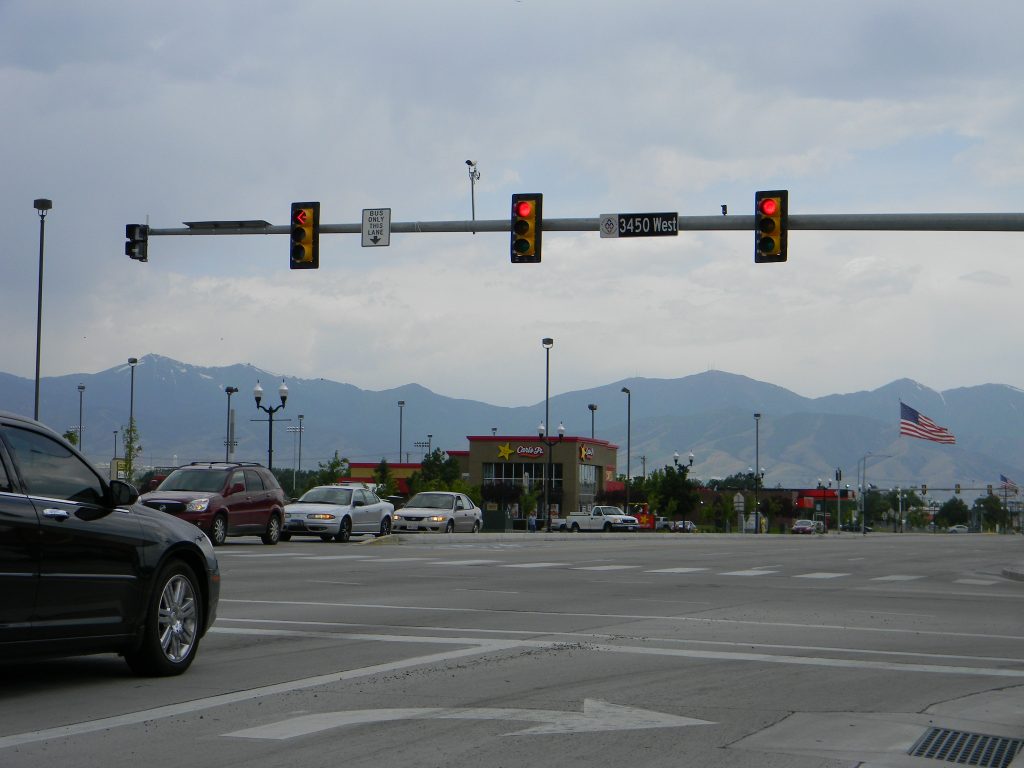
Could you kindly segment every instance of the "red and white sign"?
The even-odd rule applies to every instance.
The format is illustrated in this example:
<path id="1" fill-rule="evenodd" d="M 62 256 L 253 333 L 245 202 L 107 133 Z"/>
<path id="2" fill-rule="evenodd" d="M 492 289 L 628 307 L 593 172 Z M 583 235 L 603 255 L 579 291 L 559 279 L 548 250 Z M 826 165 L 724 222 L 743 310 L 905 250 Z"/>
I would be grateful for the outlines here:
<path id="1" fill-rule="evenodd" d="M 516 452 L 517 456 L 529 458 L 536 458 L 544 456 L 545 451 L 544 447 L 539 445 L 520 445 L 516 447 Z"/>

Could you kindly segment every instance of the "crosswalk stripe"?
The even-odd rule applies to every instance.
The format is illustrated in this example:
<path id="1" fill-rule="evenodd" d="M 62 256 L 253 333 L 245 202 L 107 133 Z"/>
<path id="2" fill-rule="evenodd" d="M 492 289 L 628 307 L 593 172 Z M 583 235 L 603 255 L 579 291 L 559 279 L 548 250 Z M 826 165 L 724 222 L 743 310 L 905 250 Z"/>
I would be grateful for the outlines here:
<path id="1" fill-rule="evenodd" d="M 773 570 L 753 569 L 745 570 L 726 572 L 719 574 L 725 576 L 739 576 L 743 577 L 762 576 L 770 575 L 778 573 L 778 571 Z"/>
<path id="2" fill-rule="evenodd" d="M 512 568 L 520 568 L 524 569 L 539 568 L 564 567 L 569 565 L 565 563 L 545 562 L 537 562 L 533 563 L 509 564 L 502 565 L 501 567 Z"/>
<path id="3" fill-rule="evenodd" d="M 709 570 L 709 568 L 697 567 L 679 567 L 675 568 L 668 568 L 645 571 L 648 573 L 695 573 Z"/>
<path id="4" fill-rule="evenodd" d="M 874 581 L 909 581 L 923 578 L 923 576 L 915 575 L 894 574 L 880 577 L 875 577 L 870 580 Z"/>

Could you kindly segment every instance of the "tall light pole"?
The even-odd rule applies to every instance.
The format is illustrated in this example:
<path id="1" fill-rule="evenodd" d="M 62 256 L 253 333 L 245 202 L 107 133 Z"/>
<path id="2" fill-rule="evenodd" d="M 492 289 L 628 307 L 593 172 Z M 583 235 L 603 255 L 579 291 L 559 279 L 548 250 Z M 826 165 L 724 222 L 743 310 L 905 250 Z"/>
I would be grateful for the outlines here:
<path id="1" fill-rule="evenodd" d="M 597 404 L 591 403 L 587 405 L 591 413 L 591 435 L 592 441 L 595 437 L 595 413 L 598 408 Z"/>
<path id="2" fill-rule="evenodd" d="M 233 444 L 231 432 L 231 396 L 239 391 L 237 387 L 232 386 L 228 386 L 224 388 L 227 396 L 226 434 L 225 441 L 225 462 L 230 461 L 230 455 Z"/>
<path id="3" fill-rule="evenodd" d="M 114 429 L 113 431 L 114 449 L 113 458 L 116 462 L 117 456 L 117 440 L 118 430 Z"/>
<path id="4" fill-rule="evenodd" d="M 627 394 L 627 466 L 625 496 L 625 513 L 630 514 L 629 506 L 630 502 L 630 479 L 631 471 L 630 467 L 631 447 L 631 390 L 623 385 L 621 392 Z"/>
<path id="5" fill-rule="evenodd" d="M 550 351 L 553 346 L 553 338 L 545 336 L 542 340 L 542 346 L 545 351 L 545 418 L 539 431 L 542 440 L 547 444 L 548 425 L 550 424 L 549 409 L 550 377 Z M 545 478 L 544 495 L 545 504 L 544 517 L 548 519 L 548 524 L 550 527 L 550 515 L 549 496 L 550 474 L 552 469 L 550 453 L 552 447 L 548 446 L 549 459 Z"/>
<path id="6" fill-rule="evenodd" d="M 86 388 L 84 384 L 80 383 L 77 387 L 79 394 L 79 409 L 78 432 L 78 448 L 84 455 L 83 426 L 83 400 L 85 388 Z"/>
<path id="7" fill-rule="evenodd" d="M 261 401 L 263 396 L 263 390 L 258 380 L 253 392 L 255 402 L 258 409 L 263 411 L 268 414 L 268 463 L 267 468 L 272 471 L 273 443 L 273 414 L 284 408 L 288 395 L 288 389 L 283 379 L 278 391 L 280 401 L 280 405 L 269 407 L 261 405 Z"/>
<path id="8" fill-rule="evenodd" d="M 403 435 L 403 413 L 405 404 L 405 400 L 399 400 L 397 403 L 399 410 L 399 440 L 398 463 L 402 463 Z"/>
<path id="9" fill-rule="evenodd" d="M 755 528 L 755 533 L 760 533 L 760 518 L 759 493 L 761 474 L 761 469 L 759 459 L 759 423 L 762 413 L 754 412 L 755 426 L 755 465 L 754 469 L 755 499 L 755 514 L 754 518 Z"/>
<path id="10" fill-rule="evenodd" d="M 41 345 L 42 301 L 43 295 L 44 255 L 45 223 L 45 217 L 52 208 L 52 201 L 48 199 L 36 199 L 33 204 L 40 218 L 39 243 L 38 272 L 37 319 L 36 338 L 35 373 L 34 419 L 39 421 L 39 404 Z"/>
<path id="11" fill-rule="evenodd" d="M 298 471 L 301 472 L 302 444 L 302 440 L 304 429 L 304 415 L 300 413 L 298 417 L 299 423 L 298 466 Z"/>

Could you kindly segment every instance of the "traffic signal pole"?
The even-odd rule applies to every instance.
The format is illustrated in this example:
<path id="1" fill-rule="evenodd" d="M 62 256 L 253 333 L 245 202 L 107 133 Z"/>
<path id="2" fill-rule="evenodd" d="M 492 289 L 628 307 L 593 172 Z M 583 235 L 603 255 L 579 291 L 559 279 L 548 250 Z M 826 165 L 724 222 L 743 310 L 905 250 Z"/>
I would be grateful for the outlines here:
<path id="1" fill-rule="evenodd" d="M 994 213 L 800 214 L 788 214 L 788 230 L 899 231 L 996 231 L 1017 232 L 1024 231 L 1024 213 Z M 149 237 L 173 236 L 246 235 L 264 235 L 291 234 L 291 226 L 255 222 L 198 222 L 191 226 L 176 228 L 149 227 Z M 391 222 L 391 231 L 395 233 L 434 233 L 511 232 L 510 219 L 476 220 Z M 755 215 L 731 215 L 678 216 L 679 231 L 754 231 Z M 558 218 L 544 217 L 543 231 L 599 231 L 599 217 L 575 218 Z M 320 224 L 320 234 L 360 234 L 362 222 L 338 224 Z"/>

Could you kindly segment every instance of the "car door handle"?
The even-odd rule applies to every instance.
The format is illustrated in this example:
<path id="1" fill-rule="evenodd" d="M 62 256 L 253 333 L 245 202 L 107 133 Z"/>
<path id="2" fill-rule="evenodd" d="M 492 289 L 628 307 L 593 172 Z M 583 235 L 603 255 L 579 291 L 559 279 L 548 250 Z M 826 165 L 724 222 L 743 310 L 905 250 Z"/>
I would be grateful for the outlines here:
<path id="1" fill-rule="evenodd" d="M 43 517 L 54 520 L 64 520 L 70 516 L 66 510 L 53 508 L 47 508 L 42 511 Z"/>

